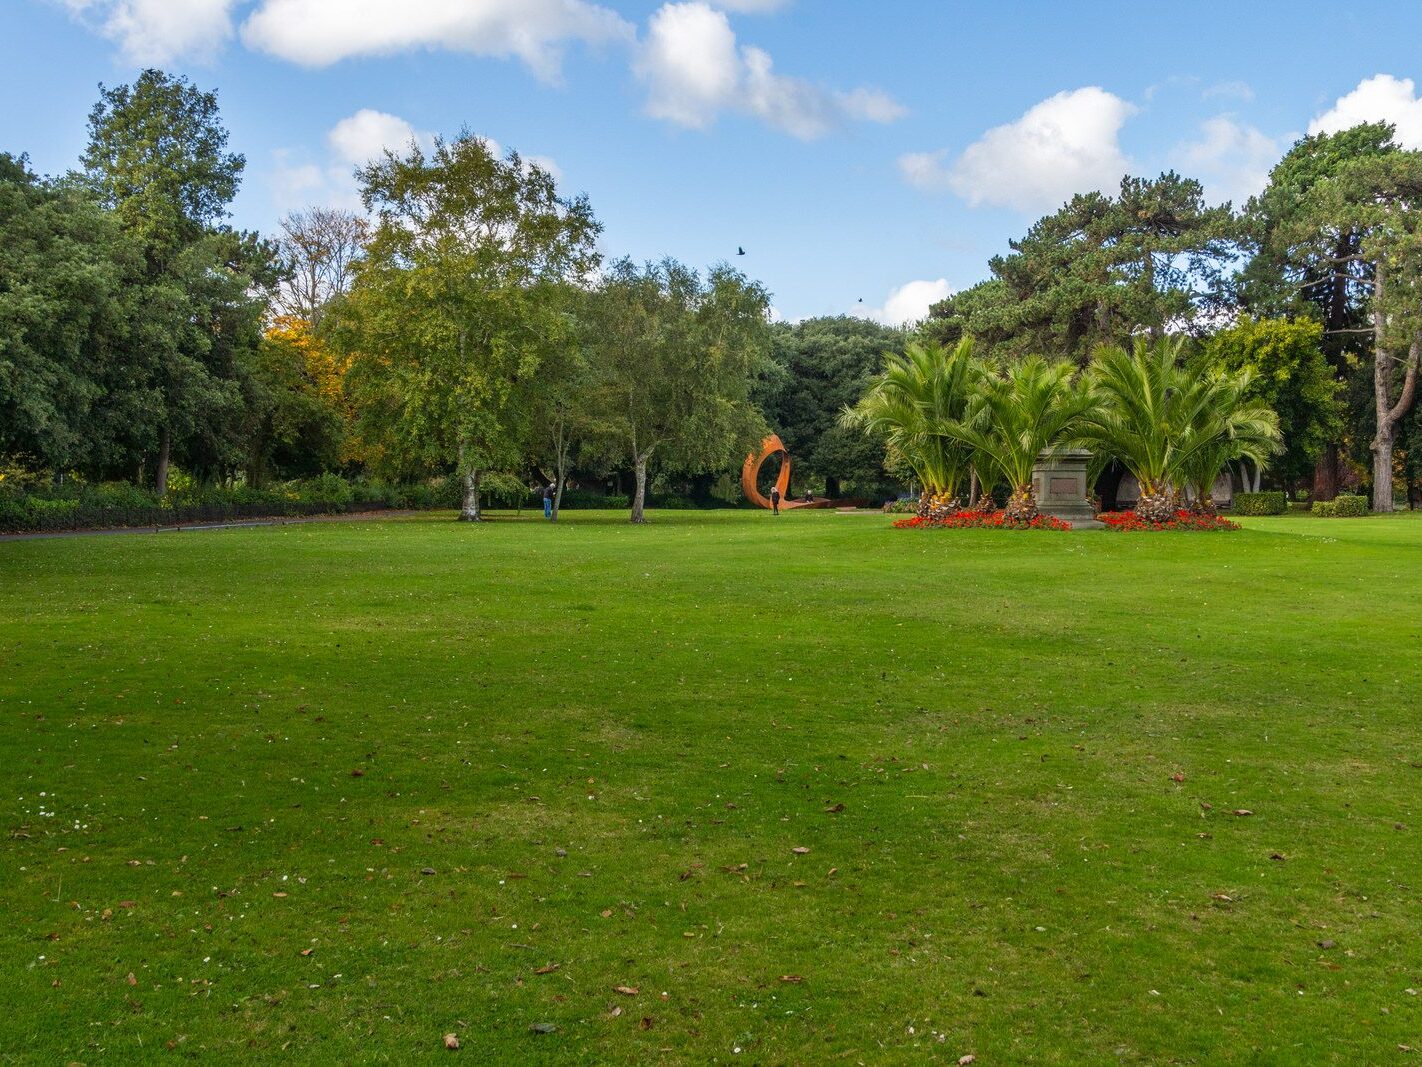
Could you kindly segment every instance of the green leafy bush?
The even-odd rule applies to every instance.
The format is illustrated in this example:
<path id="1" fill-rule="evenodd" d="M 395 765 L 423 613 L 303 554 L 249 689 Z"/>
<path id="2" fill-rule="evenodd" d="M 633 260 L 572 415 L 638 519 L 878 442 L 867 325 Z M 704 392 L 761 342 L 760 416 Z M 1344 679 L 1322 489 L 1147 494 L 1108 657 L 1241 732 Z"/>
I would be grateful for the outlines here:
<path id="1" fill-rule="evenodd" d="M 1369 500 L 1364 496 L 1343 494 L 1330 501 L 1318 501 L 1313 504 L 1312 513 L 1320 517 L 1363 517 L 1370 513 Z"/>
<path id="2" fill-rule="evenodd" d="M 1288 495 L 1282 491 L 1266 491 L 1264 492 L 1249 492 L 1237 494 L 1233 501 L 1233 511 L 1239 515 L 1282 515 L 1288 510 Z"/>
<path id="3" fill-rule="evenodd" d="M 884 510 L 886 514 L 907 514 L 912 515 L 917 514 L 919 507 L 919 501 L 916 497 L 909 499 L 896 499 L 885 505 Z"/>

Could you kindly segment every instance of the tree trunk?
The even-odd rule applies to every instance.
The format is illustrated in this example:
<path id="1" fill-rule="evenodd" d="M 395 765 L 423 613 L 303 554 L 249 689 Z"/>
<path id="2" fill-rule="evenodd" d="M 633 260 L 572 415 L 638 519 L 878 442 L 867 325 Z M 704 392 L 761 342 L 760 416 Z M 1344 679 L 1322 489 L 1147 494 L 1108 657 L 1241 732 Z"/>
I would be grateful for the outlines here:
<path id="1" fill-rule="evenodd" d="M 1040 515 L 1032 484 L 1030 482 L 1013 490 L 1004 509 L 1004 518 L 1010 522 L 1023 523 L 1028 523 Z"/>
<path id="2" fill-rule="evenodd" d="M 463 504 L 459 520 L 477 522 L 482 520 L 482 515 L 480 503 L 480 472 L 477 468 L 469 470 L 464 476 L 464 491 Z"/>
<path id="3" fill-rule="evenodd" d="M 645 492 L 646 484 L 647 454 L 640 454 L 635 457 L 635 491 L 632 503 L 630 522 L 636 524 L 645 523 Z"/>
<path id="4" fill-rule="evenodd" d="M 1336 443 L 1329 443 L 1321 452 L 1316 462 L 1312 483 L 1311 496 L 1314 501 L 1330 501 L 1338 495 L 1339 480 L 1339 465 L 1340 449 Z"/>
<path id="5" fill-rule="evenodd" d="M 1134 510 L 1137 516 L 1146 521 L 1158 524 L 1168 523 L 1174 517 L 1177 506 L 1175 494 L 1169 486 L 1157 487 L 1142 483 L 1139 496 Z"/>
<path id="6" fill-rule="evenodd" d="M 1375 512 L 1385 513 L 1394 511 L 1393 496 L 1393 426 L 1380 421 L 1377 434 L 1372 444 L 1373 458 L 1373 482 L 1372 509 Z"/>
<path id="7" fill-rule="evenodd" d="M 160 498 L 165 497 L 168 491 L 168 484 L 171 455 L 171 430 L 165 426 L 162 433 L 156 471 L 155 484 L 156 492 Z"/>
<path id="8" fill-rule="evenodd" d="M 1400 362 L 1384 344 L 1386 317 L 1383 309 L 1384 275 L 1381 261 L 1376 266 L 1373 311 L 1374 333 L 1374 384 L 1377 430 L 1372 446 L 1373 456 L 1373 488 L 1372 511 L 1393 512 L 1393 448 L 1397 423 L 1409 412 L 1415 396 L 1419 359 L 1422 354 L 1422 337 L 1414 337 L 1409 349 L 1400 396 L 1396 402 L 1392 402 L 1392 387 L 1395 376 L 1394 361 Z"/>
<path id="9" fill-rule="evenodd" d="M 832 499 L 839 499 L 841 492 L 840 480 L 836 477 L 827 476 L 825 492 L 826 497 Z"/>
<path id="10" fill-rule="evenodd" d="M 555 493 L 552 505 L 551 519 L 554 523 L 558 521 L 562 497 L 566 480 L 566 457 L 560 454 L 557 463 L 555 474 Z"/>

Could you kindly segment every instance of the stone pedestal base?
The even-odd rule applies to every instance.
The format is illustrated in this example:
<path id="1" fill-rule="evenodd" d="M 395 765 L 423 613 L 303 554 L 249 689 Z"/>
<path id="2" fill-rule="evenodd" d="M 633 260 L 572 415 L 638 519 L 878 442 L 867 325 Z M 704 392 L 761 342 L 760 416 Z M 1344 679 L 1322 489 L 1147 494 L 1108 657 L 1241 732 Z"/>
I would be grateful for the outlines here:
<path id="1" fill-rule="evenodd" d="M 1103 524 L 1096 520 L 1089 499 L 1090 488 L 1087 483 L 1087 466 L 1091 456 L 1090 451 L 1083 449 L 1069 449 L 1051 456 L 1040 458 L 1033 471 L 1033 484 L 1039 510 L 1043 513 L 1070 523 L 1074 529 L 1102 528 Z"/>

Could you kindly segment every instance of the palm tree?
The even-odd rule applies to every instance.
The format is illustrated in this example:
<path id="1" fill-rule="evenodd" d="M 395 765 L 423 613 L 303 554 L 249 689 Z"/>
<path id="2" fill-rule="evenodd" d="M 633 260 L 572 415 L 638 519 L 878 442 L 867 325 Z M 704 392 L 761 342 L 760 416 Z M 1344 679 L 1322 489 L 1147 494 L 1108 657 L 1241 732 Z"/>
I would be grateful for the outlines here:
<path id="1" fill-rule="evenodd" d="M 1167 521 L 1175 511 L 1175 486 L 1179 478 L 1184 436 L 1200 413 L 1201 394 L 1198 381 L 1190 381 L 1179 361 L 1181 339 L 1162 339 L 1154 344 L 1138 338 L 1131 350 L 1116 346 L 1102 346 L 1096 350 L 1088 376 L 1096 402 L 1081 423 L 1080 439 L 1100 457 L 1113 456 L 1136 478 L 1140 490 L 1136 513 L 1152 521 Z"/>
<path id="2" fill-rule="evenodd" d="M 1131 350 L 1105 345 L 1096 351 L 1090 370 L 1090 383 L 1096 401 L 1080 427 L 1080 440 L 1098 454 L 1098 460 L 1113 456 L 1138 480 L 1140 491 L 1136 513 L 1151 522 L 1167 522 L 1179 507 L 1179 486 L 1190 485 L 1203 505 L 1216 477 L 1228 461 L 1245 457 L 1259 462 L 1275 448 L 1278 439 L 1277 420 L 1268 409 L 1246 399 L 1250 376 L 1207 369 L 1201 361 L 1182 362 L 1183 337 L 1150 343 L 1139 338 Z"/>
<path id="3" fill-rule="evenodd" d="M 1011 494 L 1004 510 L 1009 521 L 1028 522 L 1037 516 L 1038 510 L 1032 480 L 1034 468 L 1042 454 L 1056 451 L 1073 441 L 1081 417 L 1091 404 L 1091 396 L 1074 378 L 1074 366 L 1065 362 L 1048 362 L 1039 357 L 1028 357 L 1000 373 L 984 373 L 979 382 L 979 406 L 971 413 L 980 417 L 955 420 L 944 426 L 944 432 L 974 451 L 1007 482 Z"/>
<path id="4" fill-rule="evenodd" d="M 970 464 L 970 450 L 959 441 L 942 433 L 944 424 L 965 417 L 973 395 L 973 384 L 980 373 L 969 338 L 952 348 L 917 342 L 907 344 L 904 354 L 887 356 L 885 370 L 856 405 L 843 411 L 840 423 L 885 438 L 889 446 L 903 456 L 923 488 L 921 511 L 936 504 L 955 507 L 958 488 Z"/>
<path id="5" fill-rule="evenodd" d="M 1253 371 L 1245 368 L 1235 373 L 1217 369 L 1202 374 L 1208 399 L 1201 409 L 1199 420 L 1191 429 L 1185 456 L 1181 464 L 1181 482 L 1192 491 L 1194 509 L 1211 515 L 1215 510 L 1212 492 L 1216 480 L 1231 462 L 1249 461 L 1261 473 L 1270 457 L 1283 450 L 1276 412 L 1248 396 Z"/>

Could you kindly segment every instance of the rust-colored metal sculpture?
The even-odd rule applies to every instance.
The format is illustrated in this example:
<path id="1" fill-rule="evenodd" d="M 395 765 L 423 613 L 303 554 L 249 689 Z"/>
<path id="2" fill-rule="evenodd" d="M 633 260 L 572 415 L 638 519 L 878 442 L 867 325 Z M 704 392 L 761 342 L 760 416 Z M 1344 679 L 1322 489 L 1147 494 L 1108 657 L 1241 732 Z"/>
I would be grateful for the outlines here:
<path id="1" fill-rule="evenodd" d="M 772 502 L 759 491 L 757 481 L 760 470 L 766 461 L 777 454 L 783 457 L 776 483 L 780 493 L 782 508 L 795 506 L 787 499 L 791 468 L 790 458 L 783 443 L 777 434 L 771 434 L 762 441 L 759 451 L 748 454 L 743 466 L 741 480 L 742 488 L 748 500 L 765 509 L 772 509 Z"/>

